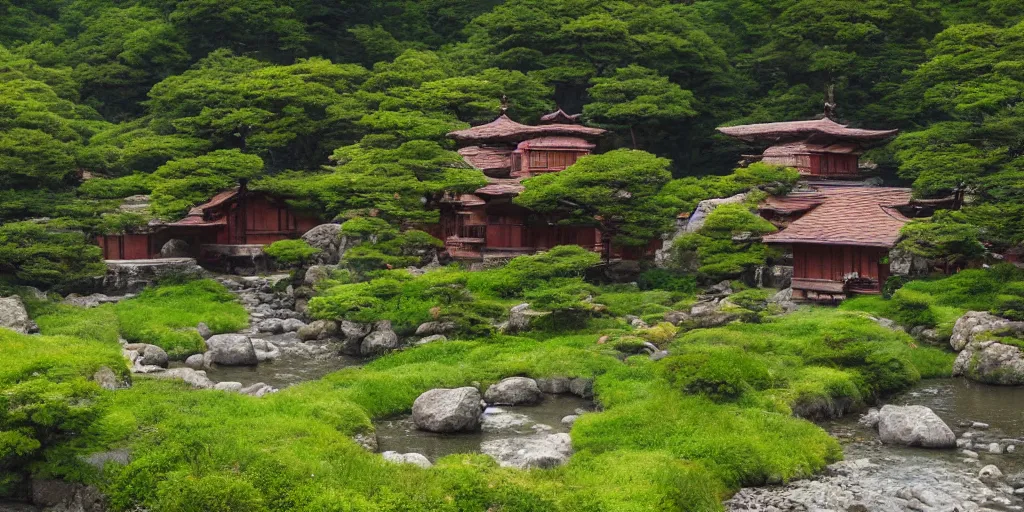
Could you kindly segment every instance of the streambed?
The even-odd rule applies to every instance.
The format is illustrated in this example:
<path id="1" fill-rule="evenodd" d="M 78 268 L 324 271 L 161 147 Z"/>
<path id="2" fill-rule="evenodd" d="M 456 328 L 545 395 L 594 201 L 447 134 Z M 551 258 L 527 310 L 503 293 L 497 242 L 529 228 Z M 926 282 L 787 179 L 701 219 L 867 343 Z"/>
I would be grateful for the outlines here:
<path id="1" fill-rule="evenodd" d="M 433 462 L 444 456 L 457 453 L 479 453 L 484 442 L 509 438 L 538 436 L 569 432 L 572 426 L 561 423 L 563 417 L 594 410 L 594 402 L 569 394 L 546 394 L 539 405 L 488 407 L 484 412 L 481 429 L 475 432 L 444 434 L 422 431 L 417 429 L 410 414 L 375 422 L 377 442 L 381 452 L 392 451 L 403 453 L 420 453 Z"/>
<path id="2" fill-rule="evenodd" d="M 945 421 L 960 439 L 967 432 L 976 439 L 999 442 L 1003 446 L 1015 444 L 1016 452 L 995 454 L 976 448 L 977 459 L 968 458 L 960 449 L 933 450 L 881 444 L 875 431 L 858 423 L 859 414 L 820 424 L 843 444 L 844 461 L 830 466 L 821 476 L 785 485 L 743 489 L 725 504 L 727 510 L 790 511 L 911 511 L 1024 510 L 1024 492 L 1014 492 L 1011 478 L 979 479 L 979 469 L 994 464 L 1008 477 L 1024 470 L 1024 387 L 995 387 L 960 379 L 937 379 L 922 382 L 910 390 L 884 401 L 894 405 L 922 405 L 930 408 Z M 989 428 L 971 428 L 973 422 L 985 422 Z"/>

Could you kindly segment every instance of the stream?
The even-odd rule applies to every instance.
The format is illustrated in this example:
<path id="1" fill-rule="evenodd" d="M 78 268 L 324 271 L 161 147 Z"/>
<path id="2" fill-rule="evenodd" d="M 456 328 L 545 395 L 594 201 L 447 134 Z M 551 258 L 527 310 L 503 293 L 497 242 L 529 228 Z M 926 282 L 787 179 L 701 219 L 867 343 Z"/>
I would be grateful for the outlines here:
<path id="1" fill-rule="evenodd" d="M 1023 491 L 1016 492 L 1007 482 L 1014 478 L 981 479 L 978 472 L 985 466 L 996 465 L 1006 477 L 1024 470 L 1024 388 L 990 386 L 962 379 L 937 379 L 923 381 L 908 391 L 890 398 L 884 403 L 896 405 L 921 405 L 931 408 L 961 439 L 966 432 L 976 442 L 997 442 L 1004 446 L 1014 444 L 1016 452 L 994 454 L 977 447 L 971 448 L 978 454 L 977 459 L 970 458 L 959 449 L 923 449 L 881 444 L 875 430 L 858 424 L 860 413 L 819 424 L 843 444 L 844 461 L 831 465 L 822 475 L 785 485 L 743 489 L 725 504 L 727 510 L 778 511 L 943 511 L 1024 510 Z M 988 428 L 973 428 L 972 422 L 988 423 Z"/>

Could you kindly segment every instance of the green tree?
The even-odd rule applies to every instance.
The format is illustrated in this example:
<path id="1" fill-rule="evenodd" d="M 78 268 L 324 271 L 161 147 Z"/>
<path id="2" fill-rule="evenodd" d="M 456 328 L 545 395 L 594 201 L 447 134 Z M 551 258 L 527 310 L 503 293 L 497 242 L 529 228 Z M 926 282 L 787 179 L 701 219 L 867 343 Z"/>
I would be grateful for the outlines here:
<path id="1" fill-rule="evenodd" d="M 524 181 L 525 191 L 515 199 L 515 203 L 539 212 L 553 214 L 564 223 L 592 225 L 600 229 L 605 246 L 606 256 L 610 257 L 611 245 L 643 246 L 669 229 L 673 221 L 673 214 L 656 200 L 658 192 L 670 180 L 669 161 L 639 150 L 617 150 L 605 154 L 585 156 L 561 172 L 542 175 Z"/>
<path id="2" fill-rule="evenodd" d="M 152 211 L 163 218 L 175 218 L 184 214 L 190 207 L 203 202 L 219 192 L 237 185 L 242 180 L 248 180 L 256 177 L 263 167 L 263 162 L 258 156 L 244 154 L 237 150 L 219 150 L 197 157 L 179 159 L 168 162 L 156 170 L 152 176 Z"/>
<path id="3" fill-rule="evenodd" d="M 628 130 L 634 150 L 638 147 L 637 132 L 652 133 L 656 128 L 677 125 L 685 119 L 698 114 L 692 107 L 694 99 L 693 93 L 684 90 L 664 77 L 659 76 L 656 71 L 633 65 L 627 67 L 617 69 L 611 77 L 592 79 L 593 85 L 588 92 L 593 100 L 584 107 L 584 115 L 592 121 L 612 127 L 623 127 Z"/>

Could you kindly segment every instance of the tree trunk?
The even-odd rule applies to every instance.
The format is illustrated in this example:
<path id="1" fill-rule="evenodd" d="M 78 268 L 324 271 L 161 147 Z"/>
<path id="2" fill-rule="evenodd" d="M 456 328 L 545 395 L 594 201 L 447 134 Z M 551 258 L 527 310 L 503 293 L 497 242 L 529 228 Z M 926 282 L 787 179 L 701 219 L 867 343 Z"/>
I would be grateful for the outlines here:
<path id="1" fill-rule="evenodd" d="M 631 124 L 630 126 L 630 133 L 632 141 L 632 149 L 636 149 L 638 148 L 636 135 L 635 133 L 635 129 Z"/>

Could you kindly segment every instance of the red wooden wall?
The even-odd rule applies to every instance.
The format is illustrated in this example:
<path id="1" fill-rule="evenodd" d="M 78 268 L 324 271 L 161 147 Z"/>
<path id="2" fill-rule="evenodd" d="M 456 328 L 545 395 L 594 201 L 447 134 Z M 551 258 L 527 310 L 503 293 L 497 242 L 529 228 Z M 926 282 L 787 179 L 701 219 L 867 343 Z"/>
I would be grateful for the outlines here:
<path id="1" fill-rule="evenodd" d="M 883 248 L 854 246 L 806 244 L 793 244 L 794 278 L 813 279 L 820 279 L 839 282 L 843 281 L 844 276 L 857 272 L 861 279 L 868 279 L 882 284 L 889 276 L 889 266 L 878 262 L 888 254 L 888 250 Z"/>
<path id="2" fill-rule="evenodd" d="M 858 155 L 854 154 L 824 153 L 815 153 L 810 155 L 810 167 L 809 171 L 812 176 L 856 176 L 858 173 Z"/>
<path id="3" fill-rule="evenodd" d="M 115 260 L 151 259 L 159 256 L 159 248 L 153 248 L 150 234 L 124 234 L 120 235 L 101 235 L 96 238 L 96 242 L 102 249 L 104 259 Z"/>

